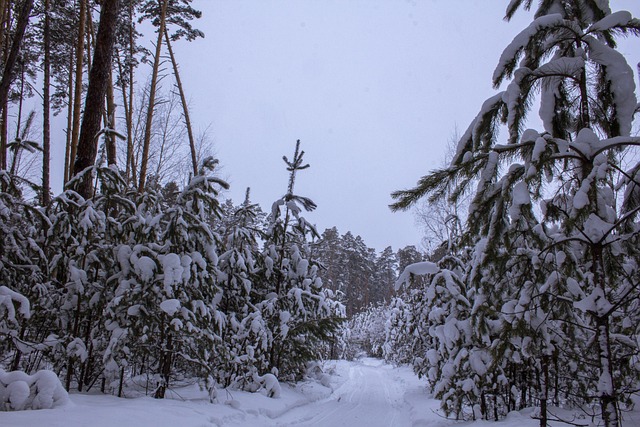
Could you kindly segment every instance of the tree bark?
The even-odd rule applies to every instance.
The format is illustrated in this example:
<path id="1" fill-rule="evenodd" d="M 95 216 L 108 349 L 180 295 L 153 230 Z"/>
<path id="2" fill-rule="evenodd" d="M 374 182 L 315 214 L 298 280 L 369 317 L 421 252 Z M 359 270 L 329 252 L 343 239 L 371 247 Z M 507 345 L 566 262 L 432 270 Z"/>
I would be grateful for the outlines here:
<path id="1" fill-rule="evenodd" d="M 619 427 L 618 410 L 618 397 L 613 372 L 613 358 L 611 350 L 609 317 L 609 313 L 602 313 L 596 312 L 591 314 L 595 320 L 596 338 L 598 349 L 599 370 L 598 391 L 602 414 L 602 419 L 605 427 Z M 592 245 L 591 250 L 593 263 L 592 269 L 594 285 L 601 289 L 602 295 L 606 296 L 606 283 L 602 245 L 598 243 Z"/>
<path id="2" fill-rule="evenodd" d="M 8 19 L 9 11 L 9 7 L 10 3 L 6 0 L 0 0 L 0 47 L 3 47 L 5 43 L 5 39 L 6 29 Z"/>
<path id="3" fill-rule="evenodd" d="M 165 27 L 164 36 L 172 64 L 176 81 L 176 85 L 178 89 L 183 109 L 183 114 L 188 135 L 191 155 L 193 175 L 195 177 L 198 173 L 198 167 L 195 143 L 189 112 L 188 106 L 182 84 L 179 73 L 178 65 L 173 52 L 168 34 Z"/>
<path id="4" fill-rule="evenodd" d="M 135 49 L 134 26 L 134 9 L 133 2 L 129 2 L 129 57 L 130 63 L 129 70 L 129 97 L 128 102 L 127 125 L 128 144 L 127 149 L 127 168 L 131 173 L 131 182 L 137 183 L 136 166 L 134 159 L 133 146 L 133 119 L 134 97 L 134 88 L 133 84 L 134 80 L 134 59 Z M 127 173 L 127 177 L 129 177 L 129 173 Z"/>
<path id="5" fill-rule="evenodd" d="M 4 69 L 1 82 L 0 83 L 0 108 L 4 108 L 8 99 L 8 96 L 11 83 L 15 76 L 17 59 L 29 19 L 29 16 L 33 7 L 34 0 L 24 0 L 17 19 L 16 28 L 15 33 Z"/>
<path id="6" fill-rule="evenodd" d="M 155 105 L 155 95 L 157 86 L 158 74 L 163 35 L 165 27 L 165 23 L 168 0 L 163 0 L 161 12 L 160 21 L 153 68 L 152 72 L 148 103 L 148 108 L 146 118 L 145 131 L 143 143 L 143 149 L 141 161 L 141 168 L 140 170 L 138 192 L 143 192 L 146 182 L 147 168 L 153 116 Z"/>
<path id="7" fill-rule="evenodd" d="M 44 54 L 43 71 L 44 75 L 43 90 L 43 159 L 42 196 L 41 200 L 43 206 L 47 206 L 50 202 L 50 0 L 44 0 L 44 32 L 43 36 L 44 50 Z"/>
<path id="8" fill-rule="evenodd" d="M 74 176 L 94 164 L 97 153 L 97 135 L 100 130 L 100 124 L 105 104 L 105 98 L 108 86 L 112 60 L 112 55 L 115 38 L 116 22 L 119 9 L 119 0 L 103 0 L 96 44 L 92 66 L 89 77 L 89 82 L 85 104 L 85 109 L 78 144 L 78 150 L 74 165 Z M 92 182 L 92 174 L 86 174 L 83 178 L 79 193 L 86 198 L 91 197 L 93 193 Z"/>
<path id="9" fill-rule="evenodd" d="M 106 121 L 105 125 L 114 130 L 116 127 L 115 118 L 116 120 L 115 110 L 116 106 L 115 101 L 112 69 L 110 68 L 107 93 L 107 104 Z M 109 166 L 117 164 L 116 135 L 112 134 L 106 135 L 106 141 L 107 163 Z"/>
<path id="10" fill-rule="evenodd" d="M 133 152 L 132 115 L 129 108 L 128 86 L 123 82 L 120 88 L 121 90 L 122 102 L 124 110 L 125 122 L 126 126 L 127 144 L 125 162 L 125 177 L 133 182 L 138 182 L 134 175 L 132 178 L 132 171 L 135 171 L 132 160 L 133 156 Z M 117 54 L 116 58 L 118 65 L 118 69 L 120 76 L 124 76 L 124 70 L 121 59 L 119 54 Z"/>
<path id="11" fill-rule="evenodd" d="M 73 95 L 73 78 L 74 62 L 73 54 L 69 55 L 68 78 L 68 93 L 67 116 L 66 141 L 65 149 L 64 172 L 63 183 L 65 185 L 71 175 L 71 135 L 72 127 L 74 98 Z"/>
<path id="12" fill-rule="evenodd" d="M 82 99 L 83 62 L 84 56 L 84 42 L 86 22 L 86 0 L 80 0 L 80 5 L 78 29 L 78 36 L 76 48 L 75 78 L 73 115 L 70 145 L 70 153 L 68 161 L 69 165 L 69 174 L 66 178 L 67 182 L 76 173 L 71 166 L 76 158 L 79 135 L 81 115 Z"/>
<path id="13" fill-rule="evenodd" d="M 9 48 L 6 36 L 10 13 L 10 3 L 6 0 L 0 0 L 0 49 L 2 49 L 3 55 L 3 61 L 6 65 L 6 60 L 8 56 Z M 0 107 L 2 109 L 2 113 L 0 116 L 2 123 L 0 127 L 0 170 L 5 170 L 7 166 L 7 119 L 6 108 Z"/>
<path id="14" fill-rule="evenodd" d="M 3 131 L 7 128 L 7 121 L 8 97 L 11 84 L 15 76 L 16 70 L 16 65 L 20 49 L 29 20 L 29 16 L 33 7 L 34 0 L 23 0 L 16 23 L 16 28 L 11 45 L 5 62 L 0 85 L 0 109 L 2 109 L 2 115 L 3 119 L 2 126 Z M 6 132 L 3 132 L 0 148 L 0 169 L 6 169 L 7 149 Z"/>

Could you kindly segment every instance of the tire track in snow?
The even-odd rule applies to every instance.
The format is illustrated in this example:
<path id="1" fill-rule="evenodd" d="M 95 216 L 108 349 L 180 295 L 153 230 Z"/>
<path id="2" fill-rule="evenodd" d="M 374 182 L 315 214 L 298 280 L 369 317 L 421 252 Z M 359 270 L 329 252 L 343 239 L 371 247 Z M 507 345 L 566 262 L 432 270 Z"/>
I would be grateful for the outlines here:
<path id="1" fill-rule="evenodd" d="M 274 420 L 276 426 L 282 427 L 291 426 L 346 426 L 350 427 L 403 426 L 411 425 L 410 408 L 403 395 L 404 391 L 400 384 L 396 383 L 397 379 L 391 375 L 392 371 L 383 367 L 381 362 L 373 359 L 365 359 L 363 364 L 354 365 L 350 367 L 347 381 L 338 388 L 329 398 L 293 409 Z"/>

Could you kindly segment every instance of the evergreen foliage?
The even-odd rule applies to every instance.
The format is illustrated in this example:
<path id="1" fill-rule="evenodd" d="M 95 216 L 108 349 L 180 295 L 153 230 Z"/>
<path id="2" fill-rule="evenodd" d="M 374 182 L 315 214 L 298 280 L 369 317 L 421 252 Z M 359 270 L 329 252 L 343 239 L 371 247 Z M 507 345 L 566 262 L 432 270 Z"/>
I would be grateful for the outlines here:
<path id="1" fill-rule="evenodd" d="M 3 171 L 0 175 L 7 190 L 0 193 L 1 236 L 0 269 L 5 280 L 0 286 L 0 365 L 29 374 L 45 367 L 59 374 L 66 389 L 90 390 L 98 385 L 104 391 L 122 396 L 125 390 L 141 389 L 161 399 L 170 387 L 185 378 L 196 378 L 208 387 L 229 386 L 258 391 L 267 373 L 283 380 L 301 379 L 308 361 L 320 358 L 335 336 L 345 312 L 332 291 L 324 289 L 309 234 L 318 235 L 301 215 L 302 208 L 315 206 L 309 199 L 293 195 L 293 178 L 286 195 L 276 203 L 269 219 L 248 198 L 239 206 L 219 202 L 219 192 L 229 186 L 215 175 L 216 160 L 206 158 L 198 174 L 178 193 L 174 183 L 163 188 L 152 181 L 142 194 L 113 167 L 94 167 L 84 173 L 97 176 L 95 194 L 86 200 L 75 189 L 84 180 L 79 175 L 47 208 L 25 205 L 12 174 Z M 290 169 L 292 178 L 300 168 L 303 152 L 297 151 Z"/>
<path id="2" fill-rule="evenodd" d="M 415 188 L 394 193 L 393 209 L 406 209 L 424 196 L 433 201 L 444 198 L 456 203 L 469 192 L 473 194 L 466 226 L 458 242 L 438 265 L 409 267 L 407 271 L 427 274 L 424 287 L 407 292 L 405 322 L 397 325 L 407 333 L 420 330 L 414 337 L 417 352 L 413 361 L 416 371 L 427 376 L 445 411 L 458 417 L 497 419 L 516 407 L 538 405 L 541 425 L 546 425 L 549 405 L 578 405 L 587 411 L 598 411 L 606 426 L 616 426 L 639 377 L 634 361 L 638 354 L 637 331 L 639 288 L 636 211 L 637 166 L 623 161 L 640 141 L 630 135 L 637 104 L 633 71 L 615 48 L 615 36 L 640 34 L 640 22 L 625 11 L 611 12 L 607 2 L 574 1 L 542 1 L 535 12 L 535 20 L 507 46 L 492 77 L 496 88 L 507 82 L 506 89 L 488 100 L 460 140 L 450 165 L 422 177 Z M 526 129 L 528 114 L 538 94 L 543 130 Z M 512 1 L 506 13 L 509 19 L 519 7 L 530 9 L 532 1 Z M 507 128 L 506 141 L 499 140 L 499 130 Z"/>

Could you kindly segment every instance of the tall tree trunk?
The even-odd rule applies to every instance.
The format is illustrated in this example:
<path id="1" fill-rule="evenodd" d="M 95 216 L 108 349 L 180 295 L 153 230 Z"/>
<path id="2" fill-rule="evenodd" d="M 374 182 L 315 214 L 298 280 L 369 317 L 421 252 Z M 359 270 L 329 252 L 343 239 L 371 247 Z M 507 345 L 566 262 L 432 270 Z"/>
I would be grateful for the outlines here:
<path id="1" fill-rule="evenodd" d="M 44 0 L 44 32 L 43 36 L 44 50 L 44 54 L 43 71 L 44 75 L 43 90 L 43 154 L 42 197 L 41 201 L 43 206 L 47 206 L 50 202 L 50 0 Z"/>
<path id="2" fill-rule="evenodd" d="M 618 401 L 616 388 L 613 373 L 613 360 L 610 342 L 610 336 L 609 313 L 591 313 L 595 321 L 596 330 L 596 343 L 598 350 L 599 369 L 598 390 L 601 408 L 603 422 L 605 427 L 619 427 L 618 410 Z M 592 266 L 594 285 L 599 288 L 603 296 L 606 296 L 606 281 L 604 271 L 603 249 L 601 244 L 597 243 L 592 245 L 591 250 L 593 263 Z"/>
<path id="3" fill-rule="evenodd" d="M 122 104 L 123 104 L 126 128 L 127 141 L 127 145 L 125 163 L 125 175 L 127 180 L 131 179 L 131 172 L 136 170 L 135 169 L 131 160 L 133 151 L 132 132 L 132 116 L 129 107 L 128 86 L 123 82 L 121 86 Z M 119 53 L 116 57 L 120 76 L 124 76 L 124 68 Z M 135 177 L 131 181 L 136 182 Z"/>
<path id="4" fill-rule="evenodd" d="M 15 33 L 12 41 L 10 50 L 5 65 L 0 86 L 0 108 L 4 108 L 9 94 L 9 89 L 16 72 L 16 65 L 23 38 L 29 21 L 29 16 L 33 7 L 34 0 L 23 0 L 17 20 Z"/>
<path id="5" fill-rule="evenodd" d="M 87 70 L 91 70 L 92 47 L 93 48 L 95 44 L 94 31 L 92 12 L 91 9 L 87 4 L 86 11 L 86 29 L 85 34 L 86 40 L 85 40 L 87 63 Z"/>
<path id="6" fill-rule="evenodd" d="M 72 162 L 71 161 L 71 155 L 72 135 L 71 137 L 73 122 L 73 106 L 75 103 L 73 93 L 74 84 L 73 80 L 74 60 L 73 52 L 69 57 L 68 74 L 68 85 L 67 92 L 68 96 L 67 113 L 66 143 L 64 167 L 64 172 L 63 183 L 65 185 L 71 175 Z"/>
<path id="7" fill-rule="evenodd" d="M 129 90 L 127 122 L 127 133 L 128 137 L 127 156 L 127 168 L 130 168 L 131 176 L 131 182 L 136 183 L 137 181 L 137 167 L 134 160 L 133 137 L 133 119 L 134 97 L 134 61 L 135 49 L 134 26 L 134 9 L 133 2 L 129 2 L 129 7 L 129 57 L 130 63 L 129 70 Z"/>
<path id="8" fill-rule="evenodd" d="M 9 51 L 9 47 L 8 38 L 5 36 L 8 32 L 10 14 L 11 8 L 10 10 L 11 3 L 7 0 L 0 0 L 0 48 L 2 51 L 3 57 L 3 61 L 6 65 Z M 7 166 L 7 120 L 8 116 L 6 111 L 6 107 L 0 106 L 2 113 L 0 117 L 1 121 L 0 130 L 0 170 L 5 170 Z"/>
<path id="9" fill-rule="evenodd" d="M 113 75 L 112 69 L 110 68 L 107 92 L 107 109 L 105 117 L 105 124 L 107 128 L 115 129 L 116 125 L 115 121 L 116 117 L 115 110 L 116 107 L 114 94 Z M 116 135 L 112 133 L 106 136 L 106 143 L 107 163 L 109 166 L 117 164 Z"/>
<path id="10" fill-rule="evenodd" d="M 16 127 L 15 140 L 18 140 L 20 137 L 22 118 L 23 103 L 24 95 L 24 64 L 21 60 L 20 92 L 19 95 L 18 109 L 17 122 Z M 16 148 L 16 149 L 13 155 L 10 173 L 12 175 L 16 174 L 19 162 L 21 152 L 20 148 Z"/>
<path id="11" fill-rule="evenodd" d="M 9 19 L 10 7 L 10 2 L 7 0 L 0 0 L 0 47 L 5 47 L 5 34 L 7 33 L 6 28 L 8 24 Z"/>
<path id="12" fill-rule="evenodd" d="M 583 67 L 581 75 L 579 84 L 580 94 L 580 113 L 579 122 L 577 127 L 578 129 L 587 128 L 591 128 L 591 124 L 589 104 L 589 97 L 587 85 L 588 78 L 587 73 L 586 67 Z"/>
<path id="13" fill-rule="evenodd" d="M 143 191 L 146 183 L 146 179 L 148 159 L 154 109 L 155 107 L 155 96 L 157 85 L 163 34 L 165 27 L 165 23 L 168 0 L 163 0 L 159 25 L 154 62 L 152 72 L 148 103 L 148 108 L 146 118 L 144 138 L 138 189 L 139 193 Z"/>
<path id="14" fill-rule="evenodd" d="M 17 19 L 15 31 L 8 54 L 4 63 L 4 69 L 2 75 L 2 79 L 0 82 L 0 109 L 2 109 L 2 134 L 0 141 L 0 168 L 6 169 L 7 151 L 7 142 L 6 134 L 8 114 L 7 115 L 9 90 L 16 73 L 16 65 L 23 38 L 29 21 L 29 16 L 33 7 L 34 0 L 23 0 Z"/>
<path id="15" fill-rule="evenodd" d="M 547 409 L 548 405 L 549 383 L 549 356 L 543 356 L 541 362 L 542 375 L 542 379 L 543 383 L 541 387 L 541 391 L 539 396 L 540 404 L 540 427 L 547 427 L 548 418 Z"/>
<path id="16" fill-rule="evenodd" d="M 7 151 L 8 127 L 8 116 L 7 101 L 5 101 L 4 106 L 0 106 L 0 108 L 2 111 L 1 115 L 0 134 L 0 152 L 2 153 L 0 156 L 0 170 L 6 170 L 7 166 L 7 159 L 8 155 Z"/>
<path id="17" fill-rule="evenodd" d="M 74 166 L 74 176 L 94 164 L 97 153 L 97 141 L 96 136 L 100 130 L 100 125 L 105 103 L 105 97 L 107 90 L 112 61 L 112 55 L 115 38 L 116 24 L 119 8 L 119 0 L 103 0 L 98 31 L 92 66 L 89 76 L 89 82 L 85 104 L 85 109 L 78 144 L 78 151 Z M 83 178 L 79 193 L 86 198 L 91 197 L 93 193 L 92 182 L 92 174 L 86 174 Z"/>
<path id="18" fill-rule="evenodd" d="M 173 353 L 174 349 L 172 336 L 167 327 L 166 336 L 166 345 L 163 341 L 163 347 L 160 354 L 159 371 L 161 378 L 161 382 L 155 392 L 153 397 L 157 399 L 163 399 L 170 383 L 171 371 L 171 366 L 173 362 Z"/>
<path id="19" fill-rule="evenodd" d="M 198 173 L 198 168 L 195 141 L 190 118 L 188 106 L 182 84 L 179 73 L 178 65 L 173 52 L 166 27 L 164 33 L 167 47 L 172 64 L 176 81 L 176 85 L 178 89 L 183 109 L 183 114 L 188 135 L 191 155 L 193 174 L 194 178 Z"/>
<path id="20" fill-rule="evenodd" d="M 84 57 L 84 41 L 86 29 L 86 0 L 80 0 L 80 5 L 78 31 L 78 35 L 76 47 L 75 79 L 72 130 L 71 134 L 69 164 L 69 174 L 67 177 L 67 182 L 76 173 L 71 166 L 75 163 L 76 157 L 80 127 L 82 100 L 83 63 Z"/>

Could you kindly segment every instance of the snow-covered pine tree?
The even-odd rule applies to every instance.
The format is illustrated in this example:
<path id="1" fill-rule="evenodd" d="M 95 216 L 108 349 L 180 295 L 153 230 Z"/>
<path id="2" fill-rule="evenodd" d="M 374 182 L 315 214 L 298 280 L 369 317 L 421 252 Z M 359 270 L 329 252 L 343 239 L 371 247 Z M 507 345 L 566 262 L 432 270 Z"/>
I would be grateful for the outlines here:
<path id="1" fill-rule="evenodd" d="M 43 285 L 44 278 L 43 267 L 46 272 L 46 260 L 37 242 L 41 224 L 46 224 L 46 220 L 39 210 L 23 202 L 15 177 L 5 171 L 0 170 L 0 205 L 0 278 L 0 339 L 0 353 L 14 358 L 7 363 L 13 371 L 19 368 L 22 354 L 33 349 L 27 323 L 29 322 L 32 314 L 30 302 L 36 300 L 41 292 L 45 292 Z"/>
<path id="2" fill-rule="evenodd" d="M 218 225 L 217 230 L 221 237 L 223 247 L 219 259 L 219 267 L 221 274 L 220 286 L 222 290 L 222 297 L 219 303 L 219 309 L 226 314 L 227 319 L 222 332 L 222 346 L 215 354 L 215 370 L 212 375 L 215 381 L 225 387 L 233 386 L 245 389 L 254 389 L 253 375 L 265 370 L 268 363 L 262 351 L 267 349 L 272 338 L 255 304 L 259 299 L 254 289 L 254 285 L 261 270 L 261 254 L 259 242 L 263 235 L 262 231 L 264 215 L 258 205 L 251 203 L 248 188 L 245 199 L 241 206 L 235 207 L 230 203 L 226 204 L 226 215 Z"/>
<path id="3" fill-rule="evenodd" d="M 539 3 L 533 22 L 514 39 L 504 51 L 492 78 L 496 87 L 511 78 L 506 89 L 488 100 L 461 139 L 451 165 L 423 177 L 414 189 L 395 192 L 393 209 L 405 209 L 425 195 L 434 200 L 447 196 L 454 202 L 478 179 L 463 242 L 473 247 L 473 259 L 466 281 L 477 291 L 472 315 L 474 329 L 492 355 L 492 367 L 506 368 L 505 359 L 521 364 L 515 354 L 528 356 L 533 368 L 548 378 L 549 358 L 562 358 L 555 366 L 570 366 L 572 379 L 554 383 L 566 400 L 591 405 L 590 395 L 597 396 L 605 426 L 619 426 L 619 405 L 626 402 L 638 375 L 628 355 L 638 355 L 637 332 L 631 325 L 639 314 L 636 302 L 639 288 L 637 202 L 638 166 L 624 164 L 624 155 L 640 143 L 640 139 L 629 136 L 637 104 L 633 71 L 615 48 L 615 35 L 640 35 L 640 22 L 625 11 L 612 13 L 607 2 L 553 0 Z M 538 131 L 525 128 L 530 107 L 538 94 L 541 100 L 539 114 L 544 128 Z M 547 421 L 544 409 L 550 384 L 546 380 L 536 393 L 542 410 L 541 425 Z M 533 1 L 513 0 L 506 11 L 509 19 L 521 6 L 529 10 Z M 505 144 L 497 139 L 501 125 L 507 126 L 508 134 Z M 520 334 L 523 341 L 508 350 L 508 342 Z M 577 332 L 571 341 L 566 340 L 569 331 Z M 514 382 L 505 370 L 506 384 Z"/>
<path id="4" fill-rule="evenodd" d="M 314 226 L 307 222 L 301 214 L 303 210 L 312 211 L 317 205 L 308 198 L 294 194 L 295 181 L 297 172 L 308 168 L 309 164 L 303 164 L 304 151 L 300 151 L 300 143 L 298 139 L 293 158 L 283 157 L 290 175 L 287 193 L 274 203 L 268 220 L 269 224 L 265 238 L 263 260 L 265 268 L 260 281 L 254 286 L 263 299 L 255 304 L 259 309 L 273 339 L 268 350 L 269 369 L 274 374 L 285 380 L 292 380 L 300 378 L 304 371 L 307 362 L 318 358 L 322 342 L 330 339 L 344 317 L 344 307 L 334 300 L 334 293 L 323 287 L 317 262 L 312 256 L 309 237 L 314 238 L 319 236 Z"/>
<path id="5" fill-rule="evenodd" d="M 220 342 L 220 334 L 226 319 L 217 306 L 222 296 L 219 286 L 218 254 L 219 240 L 208 223 L 221 213 L 217 196 L 221 188 L 227 188 L 228 184 L 212 175 L 217 161 L 209 158 L 204 160 L 202 168 L 181 193 L 173 206 L 162 206 L 160 193 L 150 189 L 139 196 L 136 212 L 126 224 L 131 240 L 116 247 L 115 252 L 120 271 L 117 275 L 116 295 L 108 307 L 107 329 L 112 333 L 105 358 L 111 371 L 129 366 L 131 353 L 135 351 L 133 362 L 144 364 L 140 371 L 151 374 L 156 383 L 154 397 L 163 398 L 176 370 L 205 379 L 211 374 L 216 344 Z"/>
<path id="6" fill-rule="evenodd" d="M 397 285 L 406 287 L 401 304 L 395 303 L 400 309 L 397 315 L 392 314 L 388 336 L 393 339 L 388 342 L 388 351 L 396 357 L 401 356 L 398 351 L 406 352 L 409 347 L 408 361 L 420 377 L 426 377 L 435 397 L 442 399 L 442 407 L 447 415 L 455 415 L 456 419 L 476 418 L 495 407 L 496 386 L 499 375 L 491 365 L 491 356 L 481 335 L 475 333 L 472 312 L 477 307 L 474 303 L 475 290 L 465 282 L 469 268 L 466 257 L 449 255 L 437 263 L 425 262 L 409 265 L 398 279 Z M 411 282 L 411 275 L 422 275 L 424 284 L 419 286 Z M 408 337 L 408 342 L 402 343 Z"/>
<path id="7" fill-rule="evenodd" d="M 54 315 L 47 320 L 48 344 L 52 348 L 47 354 L 57 373 L 63 371 L 65 388 L 69 390 L 74 382 L 81 392 L 86 384 L 91 386 L 102 373 L 102 361 L 101 354 L 105 344 L 105 333 L 102 313 L 109 298 L 109 288 L 104 286 L 111 272 L 112 257 L 110 240 L 107 236 L 108 228 L 114 224 L 106 219 L 108 211 L 103 194 L 97 194 L 85 200 L 77 191 L 84 175 L 80 173 L 75 179 L 69 182 L 65 191 L 53 199 L 47 211 L 51 226 L 46 229 L 43 247 L 49 261 L 49 275 L 51 289 L 44 311 L 37 310 L 39 315 Z M 115 170 L 97 167 L 85 169 L 84 174 L 98 174 L 98 182 L 108 183 L 105 187 L 106 192 L 121 190 L 124 183 Z"/>
<path id="8" fill-rule="evenodd" d="M 372 357 L 383 357 L 384 347 L 386 336 L 386 328 L 390 312 L 387 305 L 381 303 L 371 306 L 367 309 L 356 314 L 347 322 L 347 327 L 349 331 L 348 341 L 349 349 L 346 359 L 352 359 L 363 353 Z"/>

